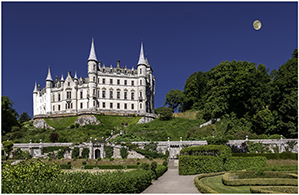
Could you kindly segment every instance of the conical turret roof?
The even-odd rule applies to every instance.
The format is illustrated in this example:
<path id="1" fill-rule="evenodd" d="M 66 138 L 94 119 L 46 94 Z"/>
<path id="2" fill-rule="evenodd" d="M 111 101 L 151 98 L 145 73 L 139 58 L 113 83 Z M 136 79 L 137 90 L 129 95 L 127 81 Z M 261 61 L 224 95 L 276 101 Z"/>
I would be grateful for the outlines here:
<path id="1" fill-rule="evenodd" d="M 88 61 L 91 60 L 97 61 L 97 57 L 96 57 L 94 44 L 94 40 L 92 37 L 92 42 L 91 46 L 90 53 L 88 60 Z"/>
<path id="2" fill-rule="evenodd" d="M 53 81 L 51 76 L 50 67 L 48 69 L 48 74 L 46 80 L 47 81 Z"/>
<path id="3" fill-rule="evenodd" d="M 143 46 L 143 42 L 141 42 L 141 46 L 139 60 L 137 64 L 138 65 L 146 65 L 146 63 L 144 57 Z"/>
<path id="4" fill-rule="evenodd" d="M 37 93 L 37 82 L 35 82 L 35 85 L 33 93 Z"/>

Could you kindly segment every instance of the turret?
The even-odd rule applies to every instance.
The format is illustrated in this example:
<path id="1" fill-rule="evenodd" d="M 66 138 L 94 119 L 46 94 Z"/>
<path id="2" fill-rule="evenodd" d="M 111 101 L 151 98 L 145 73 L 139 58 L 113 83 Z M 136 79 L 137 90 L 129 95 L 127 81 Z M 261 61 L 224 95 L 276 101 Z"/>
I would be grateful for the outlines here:
<path id="1" fill-rule="evenodd" d="M 141 47 L 140 51 L 139 60 L 137 64 L 138 74 L 138 75 L 142 76 L 140 75 L 145 76 L 146 74 L 146 62 L 144 58 L 143 45 L 142 41 L 141 43 Z"/>
<path id="2" fill-rule="evenodd" d="M 38 95 L 37 83 L 35 81 L 35 84 L 33 92 L 33 115 L 34 117 L 37 113 L 37 107 L 38 103 L 37 99 Z"/>
<path id="3" fill-rule="evenodd" d="M 52 76 L 51 78 L 50 66 L 48 69 L 48 74 L 46 80 L 46 114 L 51 114 L 51 104 L 52 106 L 51 97 L 51 90 L 53 83 Z"/>
<path id="4" fill-rule="evenodd" d="M 50 67 L 48 69 L 48 74 L 46 80 L 46 88 L 52 88 L 52 85 L 53 81 L 51 76 Z"/>
<path id="5" fill-rule="evenodd" d="M 96 98 L 96 85 L 97 77 L 98 61 L 95 53 L 94 40 L 92 39 L 91 49 L 90 50 L 90 54 L 87 63 L 88 63 L 88 67 L 89 85 L 89 97 L 91 97 L 93 98 L 89 100 L 89 108 L 95 108 L 95 100 L 92 99 Z"/>

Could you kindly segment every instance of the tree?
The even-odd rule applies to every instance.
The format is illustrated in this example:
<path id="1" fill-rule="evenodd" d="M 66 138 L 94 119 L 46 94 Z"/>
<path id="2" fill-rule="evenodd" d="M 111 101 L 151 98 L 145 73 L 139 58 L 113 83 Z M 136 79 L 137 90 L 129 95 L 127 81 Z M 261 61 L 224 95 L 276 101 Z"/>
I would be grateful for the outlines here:
<path id="1" fill-rule="evenodd" d="M 277 111 L 276 126 L 277 131 L 275 133 L 281 134 L 287 137 L 294 138 L 298 136 L 298 51 L 296 48 L 293 53 L 291 58 L 284 64 L 280 66 L 274 79 L 273 84 L 273 89 L 274 87 L 272 101 L 270 108 L 272 112 Z"/>
<path id="2" fill-rule="evenodd" d="M 2 96 L 2 102 L 1 100 L 2 110 L 2 135 L 3 135 L 11 131 L 12 126 L 19 126 L 19 124 L 17 120 L 18 114 L 14 108 L 13 110 L 13 103 L 11 99 L 7 96 Z"/>
<path id="3" fill-rule="evenodd" d="M 58 137 L 59 137 L 58 133 L 54 132 L 53 131 L 50 135 L 49 140 L 50 138 L 50 141 L 54 143 L 58 141 Z"/>
<path id="4" fill-rule="evenodd" d="M 10 152 L 14 149 L 12 148 L 14 143 L 11 141 L 4 141 L 3 140 L 2 145 L 6 154 L 8 154 L 9 157 Z"/>
<path id="5" fill-rule="evenodd" d="M 120 152 L 122 159 L 127 159 L 128 153 L 127 149 L 124 147 L 123 146 L 120 150 Z"/>
<path id="6" fill-rule="evenodd" d="M 175 89 L 171 89 L 166 95 L 164 102 L 164 106 L 165 106 L 169 105 L 167 106 L 171 108 L 174 110 L 176 110 L 178 107 L 180 111 L 180 106 L 182 105 L 184 97 L 184 93 L 180 90 L 179 89 L 173 90 Z"/>
<path id="7" fill-rule="evenodd" d="M 27 112 L 23 112 L 20 116 L 19 119 L 19 123 L 21 124 L 30 120 L 31 120 L 31 118 L 28 114 Z"/>

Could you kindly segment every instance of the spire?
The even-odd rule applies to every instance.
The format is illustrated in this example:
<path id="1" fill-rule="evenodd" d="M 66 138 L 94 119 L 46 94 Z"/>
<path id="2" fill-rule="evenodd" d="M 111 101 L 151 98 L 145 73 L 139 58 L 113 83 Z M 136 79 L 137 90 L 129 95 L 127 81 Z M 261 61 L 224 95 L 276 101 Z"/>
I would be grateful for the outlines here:
<path id="1" fill-rule="evenodd" d="M 138 65 L 142 65 L 140 64 L 145 65 L 146 65 L 146 63 L 144 57 L 143 46 L 143 42 L 141 42 L 141 46 L 139 60 L 137 64 Z"/>
<path id="2" fill-rule="evenodd" d="M 35 80 L 35 85 L 33 93 L 37 93 L 38 92 L 37 89 L 37 82 Z"/>
<path id="3" fill-rule="evenodd" d="M 48 69 L 48 74 L 46 80 L 47 81 L 53 81 L 51 76 L 50 67 Z"/>
<path id="4" fill-rule="evenodd" d="M 75 74 L 74 79 L 78 79 L 77 76 L 77 72 L 75 72 Z"/>
<path id="5" fill-rule="evenodd" d="M 92 37 L 92 42 L 91 46 L 90 53 L 88 60 L 88 61 L 91 60 L 97 61 L 97 57 L 96 57 L 94 44 L 94 40 Z"/>
<path id="6" fill-rule="evenodd" d="M 62 73 L 61 80 L 62 81 L 64 81 L 64 78 Z"/>

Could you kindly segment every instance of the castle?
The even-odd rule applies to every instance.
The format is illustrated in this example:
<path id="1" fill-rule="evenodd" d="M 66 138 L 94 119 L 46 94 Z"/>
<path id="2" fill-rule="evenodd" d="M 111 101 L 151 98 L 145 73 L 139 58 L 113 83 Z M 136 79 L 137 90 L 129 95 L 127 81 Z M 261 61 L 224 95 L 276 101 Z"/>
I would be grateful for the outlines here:
<path id="1" fill-rule="evenodd" d="M 144 58 L 143 44 L 141 41 L 141 46 L 139 58 L 137 65 L 137 69 L 124 67 L 120 67 L 120 62 L 118 59 L 116 68 L 106 66 L 97 60 L 95 50 L 94 41 L 92 38 L 90 53 L 87 63 L 88 78 L 77 78 L 77 73 L 72 77 L 70 70 L 64 80 L 63 74 L 60 79 L 56 76 L 55 80 L 52 79 L 51 73 L 49 67 L 46 81 L 46 85 L 42 90 L 36 82 L 33 93 L 33 114 L 34 118 L 41 117 L 47 117 L 57 115 L 89 113 L 97 114 L 102 113 L 106 113 L 144 115 L 154 115 L 155 78 L 153 75 L 153 71 L 146 57 Z"/>

